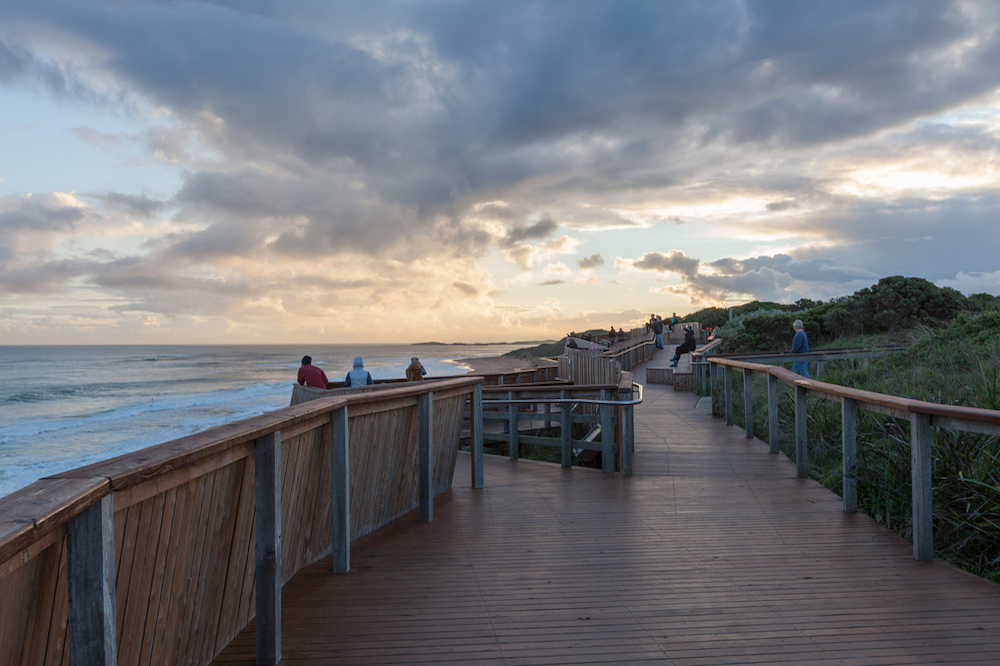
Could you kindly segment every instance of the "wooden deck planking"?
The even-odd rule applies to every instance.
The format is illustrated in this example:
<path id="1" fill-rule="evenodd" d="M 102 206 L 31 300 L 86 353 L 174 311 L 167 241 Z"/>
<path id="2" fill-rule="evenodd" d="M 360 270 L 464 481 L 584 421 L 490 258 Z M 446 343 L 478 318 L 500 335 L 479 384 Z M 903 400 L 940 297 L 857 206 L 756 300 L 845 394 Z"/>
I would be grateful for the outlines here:
<path id="1" fill-rule="evenodd" d="M 352 544 L 352 571 L 334 576 L 326 558 L 300 572 L 283 588 L 283 664 L 602 664 L 653 663 L 676 664 L 996 664 L 1000 653 L 1000 588 L 940 562 L 915 563 L 910 545 L 865 516 L 842 513 L 840 498 L 812 481 L 795 479 L 795 465 L 782 455 L 770 455 L 766 444 L 693 408 L 696 397 L 646 385 L 645 402 L 636 409 L 635 477 L 627 479 L 592 470 L 486 456 L 486 489 L 468 488 L 470 455 L 460 454 L 453 489 L 436 498 L 433 523 L 418 523 L 415 511 Z M 253 664 L 254 639 L 252 623 L 215 659 L 218 664 Z"/>

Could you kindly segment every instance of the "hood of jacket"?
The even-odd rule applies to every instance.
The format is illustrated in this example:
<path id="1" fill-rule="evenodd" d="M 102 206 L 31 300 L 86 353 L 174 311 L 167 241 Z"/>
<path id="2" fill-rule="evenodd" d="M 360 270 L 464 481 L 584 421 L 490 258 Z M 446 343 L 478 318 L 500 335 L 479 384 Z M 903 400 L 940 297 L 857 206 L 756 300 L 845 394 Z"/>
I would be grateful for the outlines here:
<path id="1" fill-rule="evenodd" d="M 353 368 L 357 369 L 359 368 L 363 368 L 363 361 L 361 356 L 356 356 L 353 363 Z"/>

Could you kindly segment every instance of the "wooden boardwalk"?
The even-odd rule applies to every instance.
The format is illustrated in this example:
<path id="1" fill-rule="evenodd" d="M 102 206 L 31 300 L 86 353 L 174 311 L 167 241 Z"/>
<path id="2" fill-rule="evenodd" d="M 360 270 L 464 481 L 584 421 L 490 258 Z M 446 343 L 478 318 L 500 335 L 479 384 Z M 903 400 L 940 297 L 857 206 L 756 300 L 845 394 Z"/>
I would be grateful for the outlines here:
<path id="1" fill-rule="evenodd" d="M 645 401 L 636 411 L 635 477 L 627 479 L 590 470 L 486 456 L 486 489 L 471 490 L 468 454 L 460 454 L 453 490 L 435 500 L 434 523 L 418 523 L 415 512 L 353 544 L 349 574 L 330 574 L 330 557 L 303 570 L 284 587 L 284 665 L 389 664 L 856 664 L 1000 664 L 1000 588 L 940 562 L 915 563 L 910 544 L 863 515 L 844 515 L 839 497 L 812 481 L 796 480 L 794 463 L 695 407 L 696 396 L 646 384 Z M 253 623 L 215 661 L 219 664 L 254 664 Z"/>

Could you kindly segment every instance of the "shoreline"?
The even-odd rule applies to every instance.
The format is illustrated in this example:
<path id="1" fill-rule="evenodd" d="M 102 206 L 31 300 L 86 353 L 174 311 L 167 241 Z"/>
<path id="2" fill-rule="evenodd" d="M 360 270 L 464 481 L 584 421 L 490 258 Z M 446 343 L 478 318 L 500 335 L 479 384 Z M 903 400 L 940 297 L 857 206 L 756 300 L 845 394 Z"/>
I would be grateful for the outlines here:
<path id="1" fill-rule="evenodd" d="M 513 357 L 498 356 L 494 357 L 455 358 L 454 362 L 463 366 L 467 366 L 471 368 L 466 374 L 468 375 L 483 374 L 492 374 L 496 373 L 509 372 L 517 370 L 534 368 L 535 364 L 531 360 Z"/>

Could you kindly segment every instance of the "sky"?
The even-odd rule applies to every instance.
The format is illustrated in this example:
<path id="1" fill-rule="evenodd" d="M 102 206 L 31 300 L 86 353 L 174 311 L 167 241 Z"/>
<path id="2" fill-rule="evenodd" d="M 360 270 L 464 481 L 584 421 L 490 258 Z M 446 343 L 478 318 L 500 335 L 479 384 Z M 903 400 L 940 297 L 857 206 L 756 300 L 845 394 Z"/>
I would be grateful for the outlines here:
<path id="1" fill-rule="evenodd" d="M 85 344 L 478 342 L 553 339 L 575 329 L 640 326 L 653 312 L 666 316 L 757 299 L 790 303 L 844 296 L 890 275 L 918 276 L 967 294 L 1000 292 L 1000 2 L 906 0 L 635 2 L 481 0 L 132 2 L 121 0 L 0 0 L 0 344 Z"/>

